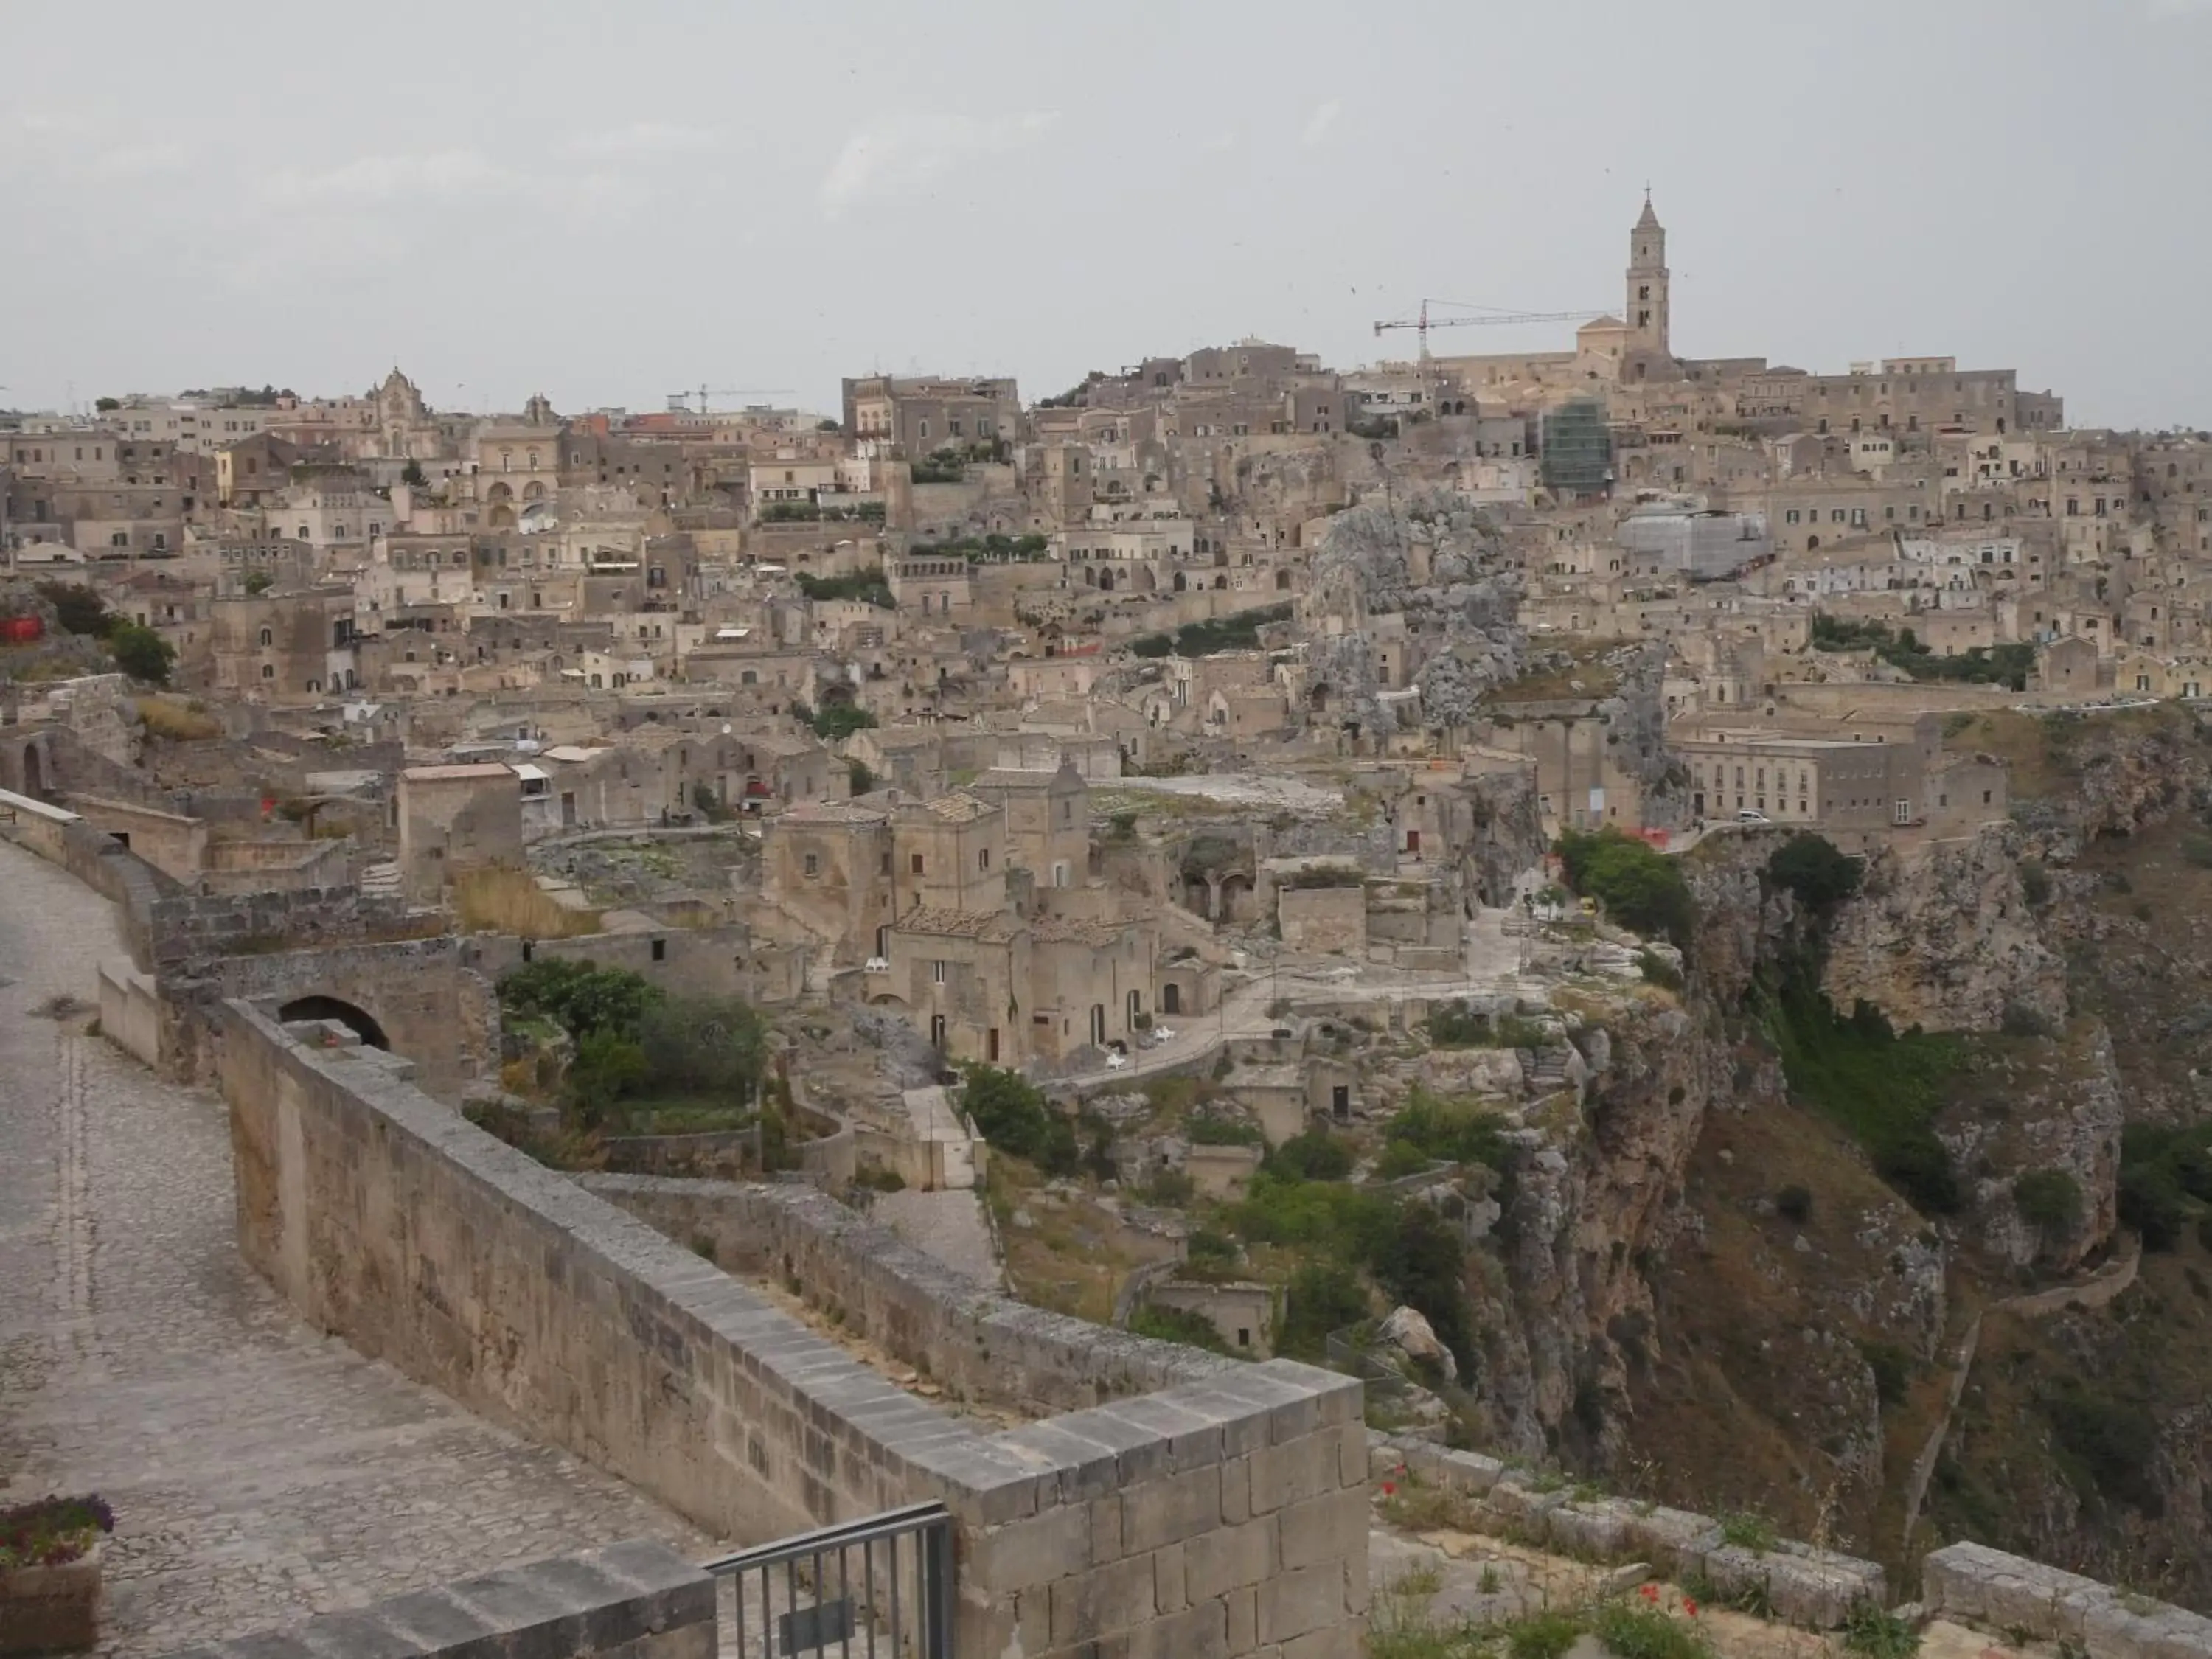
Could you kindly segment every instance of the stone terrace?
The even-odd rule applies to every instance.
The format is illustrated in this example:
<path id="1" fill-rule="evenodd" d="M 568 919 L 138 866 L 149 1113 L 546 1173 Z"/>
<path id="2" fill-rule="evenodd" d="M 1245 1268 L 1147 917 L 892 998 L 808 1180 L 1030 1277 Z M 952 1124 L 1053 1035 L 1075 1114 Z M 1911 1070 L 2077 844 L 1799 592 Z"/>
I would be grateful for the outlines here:
<path id="1" fill-rule="evenodd" d="M 696 1528 L 568 1452 L 520 1439 L 332 1338 L 314 1334 L 242 1261 L 235 1246 L 232 1152 L 223 1105 L 211 1095 L 168 1086 L 83 1029 L 85 1018 L 44 1019 L 33 1012 L 57 994 L 92 1000 L 95 960 L 124 949 L 109 903 L 63 872 L 15 848 L 0 844 L 0 1487 L 9 1497 L 99 1490 L 119 1515 L 109 1562 L 109 1654 L 157 1653 L 343 1609 L 470 1574 L 645 1535 L 698 1559 L 709 1547 Z"/>

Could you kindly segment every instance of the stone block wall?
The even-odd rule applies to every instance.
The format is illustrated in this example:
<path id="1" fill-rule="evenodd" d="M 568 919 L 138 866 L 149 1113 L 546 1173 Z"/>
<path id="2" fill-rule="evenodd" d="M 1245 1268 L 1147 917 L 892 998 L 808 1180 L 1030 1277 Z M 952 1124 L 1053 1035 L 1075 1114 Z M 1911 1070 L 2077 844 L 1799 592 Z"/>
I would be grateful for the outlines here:
<path id="1" fill-rule="evenodd" d="M 367 1048 L 309 1048 L 242 1000 L 224 1005 L 220 1077 L 231 1108 L 240 1250 L 311 1322 L 520 1431 L 569 1447 L 718 1534 L 749 1543 L 934 1498 L 955 1518 L 960 1652 L 987 1656 L 1243 1656 L 1309 1659 L 1355 1651 L 1366 1598 L 1365 1436 L 1356 1381 L 1285 1361 L 1242 1366 L 992 1437 L 916 1401 L 693 1252 L 471 1126 L 413 1087 L 405 1062 Z"/>
<path id="2" fill-rule="evenodd" d="M 1701 1577 L 1726 1598 L 1759 1592 L 1778 1620 L 1813 1628 L 1839 1628 L 1856 1606 L 1888 1606 L 1885 1572 L 1879 1564 L 1784 1540 L 1759 1550 L 1728 1543 L 1719 1522 L 1707 1516 L 1608 1496 L 1578 1501 L 1565 1490 L 1546 1490 L 1525 1472 L 1510 1469 L 1494 1458 L 1405 1437 L 1376 1436 L 1372 1455 L 1380 1468 L 1404 1468 L 1412 1476 L 1467 1498 L 1483 1523 L 1520 1534 L 1563 1553 L 1604 1560 L 1642 1561 L 1677 1577 Z"/>
<path id="3" fill-rule="evenodd" d="M 597 1175 L 580 1177 L 581 1184 L 686 1248 L 709 1248 L 717 1264 L 733 1272 L 783 1281 L 815 1306 L 836 1314 L 846 1328 L 939 1384 L 953 1397 L 1032 1416 L 1092 1407 L 1109 1400 L 1215 1376 L 1237 1362 L 1030 1306 L 976 1282 L 811 1187 Z"/>
<path id="4" fill-rule="evenodd" d="M 259 1632 L 173 1655 L 170 1659 L 324 1659 L 333 1654 L 390 1659 L 468 1659 L 495 1653 L 507 1659 L 715 1659 L 715 1584 L 709 1576 L 657 1542 L 637 1540 L 507 1570 L 373 1604 L 359 1610 L 319 1616 L 296 1629 Z"/>
<path id="5" fill-rule="evenodd" d="M 1960 1542 L 1931 1553 L 1923 1562 L 1923 1601 L 1929 1612 L 1994 1629 L 2026 1631 L 2035 1639 L 2077 1645 L 2093 1659 L 2204 1659 L 2212 1655 L 2212 1619 L 1979 1545 Z"/>

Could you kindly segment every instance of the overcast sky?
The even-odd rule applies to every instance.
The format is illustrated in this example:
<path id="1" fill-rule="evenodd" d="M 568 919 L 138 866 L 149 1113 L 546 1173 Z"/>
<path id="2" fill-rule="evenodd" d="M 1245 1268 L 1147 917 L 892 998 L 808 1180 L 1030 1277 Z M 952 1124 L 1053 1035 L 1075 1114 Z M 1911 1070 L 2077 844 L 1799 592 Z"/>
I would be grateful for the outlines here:
<path id="1" fill-rule="evenodd" d="M 356 392 L 398 362 L 437 406 L 659 407 L 678 386 L 762 389 L 750 398 L 835 408 L 839 375 L 870 371 L 1016 374 L 1031 398 L 1102 368 L 1256 334 L 1349 367 L 1413 348 L 1369 326 L 1431 297 L 1533 310 L 1620 309 L 1626 240 L 1647 178 L 1670 236 L 1676 349 L 1842 371 L 1853 358 L 1944 352 L 2066 395 L 2072 423 L 2211 426 L 2212 0 L 1863 0 L 1851 7 L 1747 0 L 1187 3 L 753 5 L 586 1 L 215 9 L 125 1 L 106 6 L 8 4 L 3 26 L 9 97 L 0 113 L 0 407 L 229 382 Z M 1439 348 L 1507 350 L 1565 346 L 1572 326 L 1455 330 Z"/>

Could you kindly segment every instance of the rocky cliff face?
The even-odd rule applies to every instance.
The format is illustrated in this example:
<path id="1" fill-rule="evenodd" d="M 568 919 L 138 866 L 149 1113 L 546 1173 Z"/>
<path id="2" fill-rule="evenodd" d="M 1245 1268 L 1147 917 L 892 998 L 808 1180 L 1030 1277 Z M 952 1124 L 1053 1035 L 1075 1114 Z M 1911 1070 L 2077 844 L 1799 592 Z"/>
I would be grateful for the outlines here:
<path id="1" fill-rule="evenodd" d="M 1505 565 L 1501 543 L 1487 520 L 1453 496 L 1417 496 L 1398 508 L 1358 506 L 1334 516 L 1297 614 L 1307 644 L 1307 684 L 1326 688 L 1331 716 L 1379 735 L 1417 726 L 1466 724 L 1481 692 L 1518 671 L 1523 641 L 1516 621 L 1518 580 Z M 1383 679 L 1378 618 L 1397 618 L 1400 659 L 1419 692 L 1418 704 L 1406 696 L 1406 675 Z"/>
<path id="2" fill-rule="evenodd" d="M 1842 910 L 1830 933 L 1823 987 L 1838 1008 L 1847 1011 L 1863 1000 L 1880 1008 L 1895 1026 L 1946 1030 L 1994 1030 L 2002 1025 L 2008 1008 L 2051 1024 L 2063 1023 L 2069 1010 L 2063 959 L 2045 941 L 2022 887 L 2023 837 L 2016 826 L 1997 823 L 1971 839 L 1905 851 L 1883 848 L 1868 859 L 1860 894 Z"/>

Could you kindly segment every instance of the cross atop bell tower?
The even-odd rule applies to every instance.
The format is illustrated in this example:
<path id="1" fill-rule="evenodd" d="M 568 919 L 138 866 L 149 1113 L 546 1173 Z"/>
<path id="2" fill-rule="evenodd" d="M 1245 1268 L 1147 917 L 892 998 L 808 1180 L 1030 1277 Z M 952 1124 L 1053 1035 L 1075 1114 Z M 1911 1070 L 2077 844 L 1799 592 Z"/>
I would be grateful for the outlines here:
<path id="1" fill-rule="evenodd" d="M 1626 304 L 1622 315 L 1629 328 L 1629 355 L 1650 354 L 1662 359 L 1671 358 L 1669 338 L 1669 275 L 1665 257 L 1666 232 L 1656 216 L 1647 186 L 1642 212 L 1631 233 L 1631 257 L 1626 273 Z"/>

